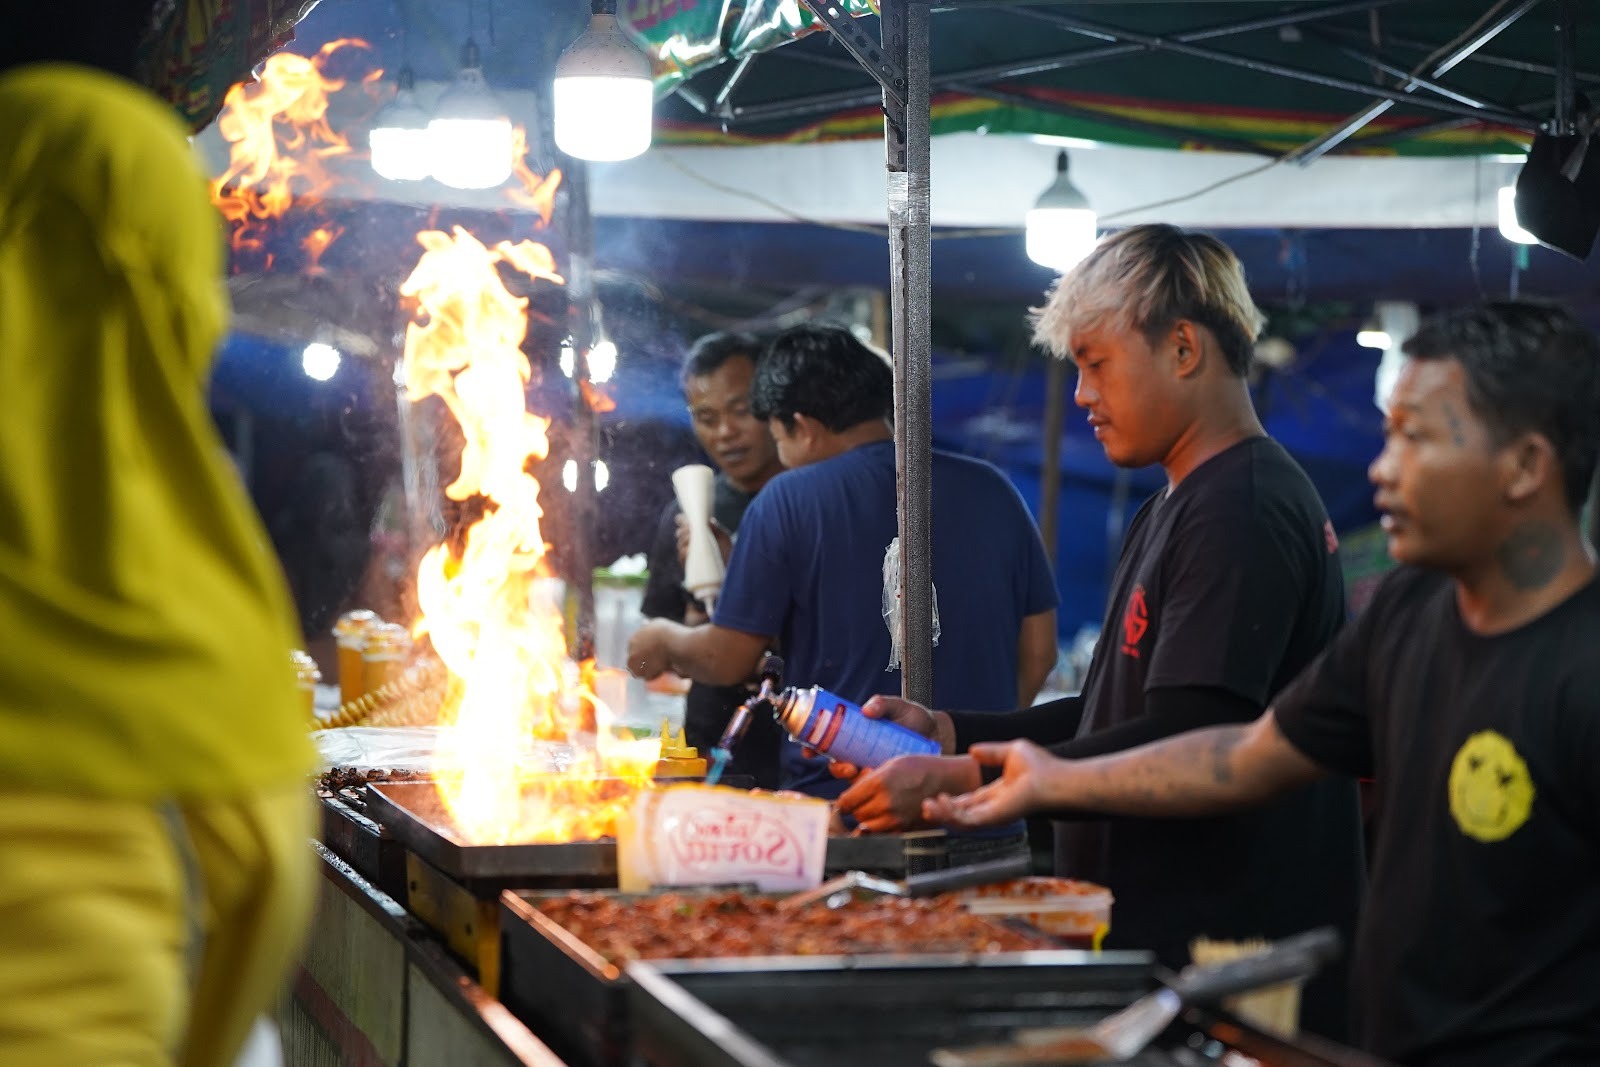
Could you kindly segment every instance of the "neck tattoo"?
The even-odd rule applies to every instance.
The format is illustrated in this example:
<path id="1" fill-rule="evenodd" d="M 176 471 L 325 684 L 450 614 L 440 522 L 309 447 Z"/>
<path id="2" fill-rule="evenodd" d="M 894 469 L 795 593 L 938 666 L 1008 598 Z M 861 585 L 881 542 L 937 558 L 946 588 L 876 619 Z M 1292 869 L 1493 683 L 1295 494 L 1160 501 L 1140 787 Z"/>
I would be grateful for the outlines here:
<path id="1" fill-rule="evenodd" d="M 1559 531 L 1550 522 L 1530 521 L 1515 528 L 1497 551 L 1497 557 L 1502 571 L 1513 586 L 1520 590 L 1529 591 L 1541 588 L 1554 579 L 1565 563 L 1563 547 Z"/>

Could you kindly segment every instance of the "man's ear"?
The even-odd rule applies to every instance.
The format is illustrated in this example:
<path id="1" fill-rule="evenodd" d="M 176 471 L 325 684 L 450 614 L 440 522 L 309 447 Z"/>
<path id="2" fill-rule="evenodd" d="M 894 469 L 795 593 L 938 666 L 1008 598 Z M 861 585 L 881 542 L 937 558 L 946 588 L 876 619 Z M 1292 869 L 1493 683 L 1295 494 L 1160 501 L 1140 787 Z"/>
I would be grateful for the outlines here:
<path id="1" fill-rule="evenodd" d="M 1179 319 L 1171 329 L 1170 340 L 1173 346 L 1178 377 L 1190 377 L 1198 371 L 1202 363 L 1203 345 L 1205 336 L 1204 331 L 1195 323 L 1186 319 Z"/>
<path id="2" fill-rule="evenodd" d="M 791 431 L 791 436 L 795 437 L 803 444 L 808 446 L 815 442 L 823 428 L 819 420 L 802 413 L 796 413 L 793 417 L 794 425 Z"/>
<path id="3" fill-rule="evenodd" d="M 1522 504 L 1537 496 L 1545 487 L 1553 483 L 1559 485 L 1561 480 L 1560 464 L 1553 445 L 1543 434 L 1529 432 L 1519 436 L 1502 448 L 1501 466 L 1503 491 L 1507 502 L 1514 504 Z"/>

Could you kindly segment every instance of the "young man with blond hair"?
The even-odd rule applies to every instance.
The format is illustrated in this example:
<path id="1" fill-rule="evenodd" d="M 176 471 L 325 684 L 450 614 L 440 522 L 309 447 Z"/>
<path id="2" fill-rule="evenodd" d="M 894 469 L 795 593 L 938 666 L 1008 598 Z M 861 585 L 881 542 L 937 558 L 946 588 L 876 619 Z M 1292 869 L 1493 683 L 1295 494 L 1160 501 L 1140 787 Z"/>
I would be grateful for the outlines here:
<path id="1" fill-rule="evenodd" d="M 1355 943 L 1353 996 L 1362 1045 L 1395 1062 L 1433 1067 L 1600 1064 L 1600 657 L 1600 581 L 1577 519 L 1600 454 L 1600 340 L 1564 310 L 1508 302 L 1471 309 L 1428 322 L 1404 347 L 1410 359 L 1391 396 L 1384 449 L 1369 470 L 1397 571 L 1386 577 L 1362 615 L 1252 723 L 1215 726 L 1103 759 L 1057 761 L 1028 743 L 974 746 L 977 761 L 1004 767 L 1002 780 L 966 796 L 929 802 L 929 816 L 966 827 L 1008 820 L 1030 810 L 1094 812 L 1145 819 L 1239 810 L 1336 775 L 1375 777 L 1379 794 L 1371 889 Z"/>
<path id="2" fill-rule="evenodd" d="M 1118 751 L 1202 726 L 1247 722 L 1332 639 L 1345 618 L 1344 590 L 1331 524 L 1311 482 L 1280 445 L 1266 436 L 1252 404 L 1245 375 L 1264 319 L 1250 297 L 1238 259 L 1215 237 L 1153 224 L 1116 233 L 1061 279 L 1036 317 L 1035 341 L 1078 367 L 1075 397 L 1111 462 L 1124 468 L 1161 464 L 1169 484 L 1141 507 L 1125 538 L 1101 635 L 1081 695 L 1002 716 L 931 712 L 900 700 L 879 698 L 868 709 L 939 738 L 949 754 L 975 743 L 1026 737 L 1071 757 Z M 1058 873 L 1107 884 L 1117 898 L 1109 946 L 1154 950 L 1169 967 L 1187 963 L 1191 939 L 1277 937 L 1329 922 L 1353 930 L 1361 886 L 1360 830 L 1354 783 L 1328 782 L 1300 791 L 1258 811 L 1175 823 L 1143 819 L 1061 821 L 1055 826 Z M 838 805 L 871 829 L 897 829 L 919 823 L 922 800 L 940 792 L 967 792 L 981 784 L 979 763 L 960 757 L 905 757 L 858 777 Z M 1311 1028 L 1336 1037 L 1343 1030 L 1342 980 L 1334 974 L 1308 989 L 1305 1020 Z"/>

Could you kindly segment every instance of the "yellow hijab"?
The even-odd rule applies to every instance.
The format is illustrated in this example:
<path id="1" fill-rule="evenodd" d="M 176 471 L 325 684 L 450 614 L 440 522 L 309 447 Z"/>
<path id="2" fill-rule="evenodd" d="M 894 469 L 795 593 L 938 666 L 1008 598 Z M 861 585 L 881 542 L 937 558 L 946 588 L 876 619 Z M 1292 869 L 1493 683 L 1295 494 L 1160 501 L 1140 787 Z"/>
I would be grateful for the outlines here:
<path id="1" fill-rule="evenodd" d="M 220 227 L 178 119 L 134 84 L 83 68 L 50 63 L 0 75 L 0 786 L 138 799 L 238 793 L 288 780 L 310 768 L 310 752 L 288 655 L 297 637 L 281 573 L 208 415 L 203 389 L 227 318 Z"/>

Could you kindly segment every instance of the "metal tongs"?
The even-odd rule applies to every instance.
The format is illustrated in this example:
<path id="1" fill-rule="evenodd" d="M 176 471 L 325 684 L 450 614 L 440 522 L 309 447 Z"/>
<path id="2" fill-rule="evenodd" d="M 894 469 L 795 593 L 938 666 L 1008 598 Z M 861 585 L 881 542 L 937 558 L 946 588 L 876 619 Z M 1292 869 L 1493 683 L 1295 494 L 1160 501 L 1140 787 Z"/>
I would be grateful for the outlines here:
<path id="1" fill-rule="evenodd" d="M 1287 982 L 1307 980 L 1340 953 L 1340 937 L 1334 928 L 1321 928 L 1276 942 L 1263 953 L 1207 967 L 1190 966 L 1177 976 L 1158 970 L 1163 986 L 1089 1028 L 1035 1028 L 1016 1031 L 1012 1043 L 933 1050 L 929 1058 L 936 1067 L 1017 1067 L 1027 1065 L 1122 1062 L 1136 1056 L 1188 1006 L 1216 1004 L 1226 997 Z"/>
<path id="2" fill-rule="evenodd" d="M 1031 872 L 1030 856 L 1020 855 L 943 870 L 911 875 L 902 881 L 879 878 L 858 870 L 828 880 L 816 887 L 784 898 L 777 905 L 780 910 L 796 909 L 823 900 L 828 908 L 837 908 L 849 901 L 858 890 L 898 897 L 926 897 L 952 890 L 972 887 L 1025 876 Z"/>

